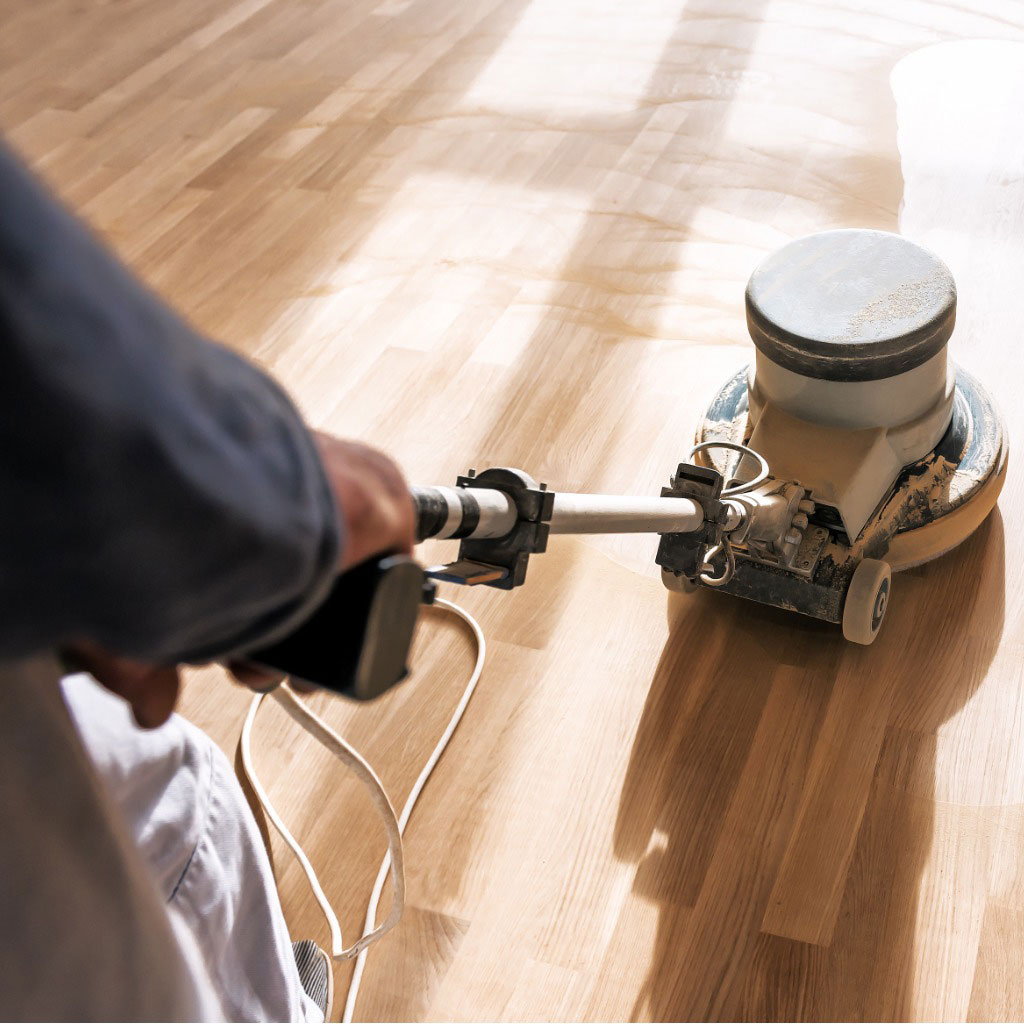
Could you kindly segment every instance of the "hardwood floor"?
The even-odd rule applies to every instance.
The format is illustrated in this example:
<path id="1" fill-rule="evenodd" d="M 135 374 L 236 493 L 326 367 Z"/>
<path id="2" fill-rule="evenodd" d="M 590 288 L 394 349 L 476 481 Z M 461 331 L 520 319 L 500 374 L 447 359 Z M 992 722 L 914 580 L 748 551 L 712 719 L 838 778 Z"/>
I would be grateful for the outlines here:
<path id="1" fill-rule="evenodd" d="M 937 250 L 955 269 L 961 298 L 952 351 L 1002 402 L 1013 438 L 1021 432 L 1024 217 L 1024 6 L 1011 0 L 818 2 L 773 0 L 247 0 L 214 7 L 196 0 L 2 1 L 0 129 L 38 170 L 159 291 L 200 325 L 276 373 L 315 424 L 392 450 L 415 483 L 450 483 L 470 466 L 518 465 L 557 489 L 654 494 L 687 450 L 704 401 L 750 354 L 741 304 L 746 277 L 761 256 L 791 237 L 837 225 L 898 229 Z M 897 577 L 890 619 L 874 647 L 858 650 L 818 623 L 709 594 L 668 600 L 654 571 L 654 538 L 556 538 L 519 592 L 453 595 L 481 617 L 491 655 L 476 699 L 410 825 L 406 857 L 411 905 L 402 926 L 371 951 L 357 1013 L 364 1019 L 1020 1019 L 1024 1014 L 1024 730 L 1020 520 L 1024 493 L 1012 466 L 998 512 L 955 554 Z M 260 767 L 354 937 L 384 845 L 368 799 L 273 707 L 255 738 Z M 464 630 L 431 611 L 417 641 L 415 680 L 368 708 L 316 696 L 313 703 L 366 754 L 400 803 L 453 708 L 473 660 Z M 232 752 L 248 699 L 213 668 L 191 673 L 183 710 Z M 275 840 L 276 865 L 292 933 L 325 940 L 324 927 L 297 868 Z M 983 51 L 956 42 L 974 37 L 1004 41 Z"/>

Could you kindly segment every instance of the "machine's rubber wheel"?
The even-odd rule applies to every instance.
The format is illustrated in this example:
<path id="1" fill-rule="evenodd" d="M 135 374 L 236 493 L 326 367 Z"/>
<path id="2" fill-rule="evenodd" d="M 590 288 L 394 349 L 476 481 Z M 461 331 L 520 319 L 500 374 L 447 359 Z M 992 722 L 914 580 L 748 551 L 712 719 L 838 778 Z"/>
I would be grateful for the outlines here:
<path id="1" fill-rule="evenodd" d="M 692 582 L 683 574 L 676 574 L 668 569 L 662 568 L 662 581 L 664 586 L 671 592 L 689 594 L 701 588 L 697 584 Z"/>
<path id="2" fill-rule="evenodd" d="M 844 637 L 849 641 L 863 645 L 869 645 L 875 640 L 885 615 L 889 600 L 891 584 L 891 568 L 887 562 L 874 559 L 864 559 L 856 568 L 846 595 L 843 613 L 842 626 Z"/>

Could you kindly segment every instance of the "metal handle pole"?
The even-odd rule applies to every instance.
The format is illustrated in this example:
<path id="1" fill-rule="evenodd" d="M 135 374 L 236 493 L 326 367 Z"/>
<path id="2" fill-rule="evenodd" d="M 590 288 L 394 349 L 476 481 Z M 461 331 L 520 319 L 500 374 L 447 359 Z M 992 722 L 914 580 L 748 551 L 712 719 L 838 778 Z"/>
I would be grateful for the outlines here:
<path id="1" fill-rule="evenodd" d="M 554 509 L 550 523 L 550 533 L 557 534 L 681 533 L 698 530 L 704 522 L 703 510 L 697 503 L 686 498 L 608 495 L 560 492 L 555 494 Z"/>
<path id="2" fill-rule="evenodd" d="M 551 534 L 588 534 L 689 532 L 699 529 L 703 522 L 703 511 L 696 502 L 685 498 L 562 493 L 555 493 L 550 528 Z M 516 525 L 516 511 L 512 499 L 503 491 L 481 488 L 434 487 L 412 489 L 417 511 L 419 538 L 485 539 L 505 537 Z"/>

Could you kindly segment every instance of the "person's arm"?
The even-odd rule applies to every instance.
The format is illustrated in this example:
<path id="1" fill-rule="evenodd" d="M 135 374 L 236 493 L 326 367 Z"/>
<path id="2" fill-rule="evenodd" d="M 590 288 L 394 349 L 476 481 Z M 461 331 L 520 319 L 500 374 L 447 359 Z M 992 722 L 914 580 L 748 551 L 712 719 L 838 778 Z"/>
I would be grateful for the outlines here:
<path id="1" fill-rule="evenodd" d="M 165 664 L 209 659 L 274 639 L 303 619 L 320 602 L 343 563 L 338 491 L 326 474 L 317 445 L 288 398 L 272 380 L 232 352 L 200 337 L 151 294 L 0 145 L 0 609 L 0 659 L 18 658 L 80 637 L 120 654 Z"/>

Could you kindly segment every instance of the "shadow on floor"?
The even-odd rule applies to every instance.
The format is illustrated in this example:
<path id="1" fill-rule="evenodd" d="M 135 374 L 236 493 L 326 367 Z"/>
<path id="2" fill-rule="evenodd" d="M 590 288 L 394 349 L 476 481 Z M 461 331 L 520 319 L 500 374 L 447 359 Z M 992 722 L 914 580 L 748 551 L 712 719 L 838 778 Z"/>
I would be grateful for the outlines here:
<path id="1" fill-rule="evenodd" d="M 650 690 L 622 792 L 616 830 L 616 854 L 638 863 L 634 889 L 659 905 L 659 923 L 647 980 L 634 1008 L 634 1018 L 660 1020 L 903 1020 L 914 1016 L 913 976 L 919 878 L 932 846 L 936 735 L 940 726 L 965 706 L 985 678 L 1003 629 L 1003 525 L 997 510 L 960 549 L 929 565 L 897 576 L 886 636 L 867 649 L 851 649 L 832 628 L 719 595 L 699 594 L 678 612 Z M 891 687 L 889 715 L 830 943 L 818 945 L 767 934 L 761 930 L 812 752 L 839 671 L 852 671 Z M 779 730 L 795 740 L 777 753 L 782 767 L 765 764 L 763 776 L 747 759 L 765 751 L 763 732 L 783 713 L 795 718 Z M 719 638 L 715 671 L 690 674 L 691 649 L 708 636 Z M 798 695 L 788 706 L 780 704 L 777 687 Z M 822 857 L 834 848 L 823 836 Z M 749 791 L 763 785 L 754 803 Z M 849 797 L 837 787 L 836 801 Z"/>

